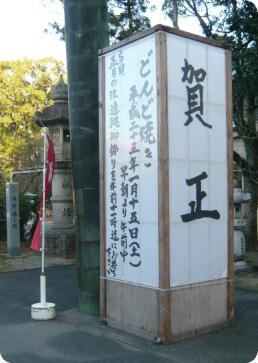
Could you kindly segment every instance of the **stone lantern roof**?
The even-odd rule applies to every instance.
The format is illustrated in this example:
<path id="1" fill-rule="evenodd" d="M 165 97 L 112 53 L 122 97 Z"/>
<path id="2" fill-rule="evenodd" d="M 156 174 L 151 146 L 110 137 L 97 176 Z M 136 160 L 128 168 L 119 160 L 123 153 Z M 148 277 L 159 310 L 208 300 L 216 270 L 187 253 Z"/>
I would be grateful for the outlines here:
<path id="1" fill-rule="evenodd" d="M 48 128 L 52 126 L 61 125 L 59 124 L 65 125 L 69 125 L 68 98 L 68 93 L 67 86 L 61 76 L 58 82 L 53 87 L 51 93 L 51 97 L 55 103 L 50 106 L 45 108 L 42 112 L 35 112 L 35 121 L 38 126 L 42 127 L 46 127 Z"/>

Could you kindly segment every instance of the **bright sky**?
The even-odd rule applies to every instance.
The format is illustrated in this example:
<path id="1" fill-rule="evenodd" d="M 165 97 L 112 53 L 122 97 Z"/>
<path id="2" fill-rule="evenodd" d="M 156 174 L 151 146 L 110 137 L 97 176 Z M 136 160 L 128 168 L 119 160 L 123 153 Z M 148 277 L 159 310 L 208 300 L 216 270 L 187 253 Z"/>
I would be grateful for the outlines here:
<path id="1" fill-rule="evenodd" d="M 55 3 L 51 4 L 50 0 L 0 0 L 0 59 L 3 60 L 20 59 L 25 57 L 34 59 L 46 56 L 52 56 L 63 61 L 65 58 L 65 43 L 59 40 L 55 34 L 45 34 L 43 29 L 47 28 L 49 22 L 58 21 L 63 21 L 62 11 L 60 6 L 55 6 Z M 44 2 L 50 4 L 50 5 L 44 7 Z"/>
<path id="2" fill-rule="evenodd" d="M 37 59 L 46 56 L 52 56 L 58 59 L 65 61 L 65 43 L 59 40 L 58 36 L 54 34 L 44 33 L 44 29 L 47 27 L 48 23 L 56 21 L 62 24 L 63 20 L 63 13 L 61 3 L 56 0 L 52 2 L 49 0 L 0 0 L 0 59 L 5 60 L 20 59 L 25 57 Z M 157 10 L 148 14 L 150 16 L 152 25 L 160 23 L 172 26 L 170 20 L 163 15 L 161 11 L 161 5 L 163 1 L 159 0 L 152 0 L 152 3 L 156 3 Z M 186 21 L 179 20 L 180 29 L 200 34 L 197 24 L 193 24 L 193 19 Z M 253 1 L 258 7 L 258 0 Z"/>

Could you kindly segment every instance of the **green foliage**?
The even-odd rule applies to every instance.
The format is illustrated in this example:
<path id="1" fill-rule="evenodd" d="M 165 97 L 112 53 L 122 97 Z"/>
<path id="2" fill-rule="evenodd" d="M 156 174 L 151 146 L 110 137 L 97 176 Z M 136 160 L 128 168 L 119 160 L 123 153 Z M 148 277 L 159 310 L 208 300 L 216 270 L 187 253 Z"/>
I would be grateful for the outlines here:
<path id="1" fill-rule="evenodd" d="M 34 121 L 34 115 L 36 111 L 40 111 L 51 103 L 49 92 L 52 86 L 59 78 L 60 73 L 64 73 L 63 64 L 51 58 L 46 58 L 36 61 L 27 59 L 15 61 L 0 61 L 0 87 L 1 91 L 0 96 L 0 174 L 4 179 L 8 178 L 11 171 L 24 167 L 37 166 L 40 161 L 40 156 L 39 151 L 41 144 L 41 133 Z"/>
<path id="2" fill-rule="evenodd" d="M 20 238 L 22 242 L 25 242 L 25 232 L 24 227 L 27 222 L 31 219 L 32 215 L 37 213 L 37 211 L 39 204 L 39 198 L 33 198 L 35 199 L 30 198 L 25 194 L 27 193 L 20 192 L 19 195 L 19 202 L 20 222 Z"/>
<path id="3" fill-rule="evenodd" d="M 247 95 L 256 97 L 258 94 L 258 65 L 257 61 L 258 49 L 258 13 L 254 4 L 249 1 L 241 1 L 239 6 L 232 0 L 230 5 L 229 1 L 220 1 L 221 3 L 225 3 L 227 13 L 226 20 L 223 25 L 220 22 L 220 29 L 227 37 L 229 33 L 232 41 L 233 67 L 234 92 L 235 102 L 237 102 Z"/>
<path id="4" fill-rule="evenodd" d="M 150 22 L 149 18 L 144 15 L 148 9 L 149 4 L 149 0 L 108 0 L 108 16 L 110 27 L 110 33 L 111 37 L 119 41 L 128 37 L 137 32 L 150 28 Z"/>
<path id="5" fill-rule="evenodd" d="M 242 136 L 245 143 L 247 155 L 247 159 L 243 160 L 235 155 L 234 161 L 239 165 L 248 181 L 253 191 L 253 198 L 257 199 L 257 144 L 256 121 L 256 112 L 257 108 L 256 99 L 258 96 L 258 65 L 257 61 L 258 51 L 258 13 L 256 7 L 252 2 L 245 0 L 238 1 L 232 0 L 216 0 L 216 4 L 223 7 L 222 13 L 224 21 L 218 21 L 217 28 L 218 32 L 223 35 L 224 40 L 230 41 L 232 45 L 233 96 L 234 118 L 234 126 L 239 135 Z"/>

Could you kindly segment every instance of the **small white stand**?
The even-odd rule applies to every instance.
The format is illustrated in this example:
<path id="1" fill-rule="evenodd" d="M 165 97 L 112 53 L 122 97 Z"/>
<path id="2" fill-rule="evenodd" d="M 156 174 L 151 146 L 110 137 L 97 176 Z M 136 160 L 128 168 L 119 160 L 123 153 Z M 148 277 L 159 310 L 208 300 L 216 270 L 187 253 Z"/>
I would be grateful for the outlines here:
<path id="1" fill-rule="evenodd" d="M 56 311 L 55 304 L 53 303 L 46 302 L 46 286 L 45 263 L 45 210 L 46 188 L 46 152 L 47 140 L 46 127 L 44 130 L 44 151 L 43 184 L 43 188 L 42 195 L 43 193 L 42 214 L 42 245 L 41 250 L 42 262 L 42 266 L 40 278 L 40 303 L 36 303 L 31 306 L 31 318 L 34 320 L 51 320 L 56 318 Z"/>
<path id="2" fill-rule="evenodd" d="M 43 305 L 40 303 L 36 303 L 32 305 L 31 306 L 31 318 L 34 320 L 51 320 L 56 318 L 56 313 L 55 304 L 53 303 L 48 303 L 48 302 L 44 305 Z"/>
<path id="3" fill-rule="evenodd" d="M 36 303 L 32 305 L 31 306 L 31 318 L 34 320 L 51 320 L 56 318 L 56 310 L 55 305 L 54 303 L 46 302 L 46 276 L 45 274 L 41 274 L 40 279 L 40 293 L 41 299 L 40 303 Z"/>

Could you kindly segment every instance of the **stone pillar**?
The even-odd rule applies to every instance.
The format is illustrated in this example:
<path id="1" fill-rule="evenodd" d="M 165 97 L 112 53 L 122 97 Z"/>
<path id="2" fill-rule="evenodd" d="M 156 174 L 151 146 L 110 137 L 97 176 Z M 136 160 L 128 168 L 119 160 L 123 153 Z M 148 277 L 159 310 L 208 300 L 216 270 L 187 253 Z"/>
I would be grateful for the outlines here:
<path id="1" fill-rule="evenodd" d="M 73 257 L 75 250 L 75 239 L 74 234 L 73 211 L 72 185 L 71 164 L 70 137 L 69 127 L 67 86 L 61 77 L 59 82 L 53 87 L 52 92 L 53 105 L 44 109 L 42 113 L 36 113 L 35 117 L 37 125 L 48 127 L 49 134 L 54 143 L 56 159 L 56 165 L 52 185 L 52 195 L 51 199 L 52 207 L 52 218 L 46 222 L 46 251 L 47 255 L 63 257 Z"/>
<path id="2" fill-rule="evenodd" d="M 7 252 L 8 256 L 13 257 L 20 255 L 20 237 L 19 214 L 19 198 L 18 183 L 11 182 L 6 184 L 6 203 L 7 225 Z"/>

